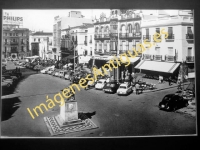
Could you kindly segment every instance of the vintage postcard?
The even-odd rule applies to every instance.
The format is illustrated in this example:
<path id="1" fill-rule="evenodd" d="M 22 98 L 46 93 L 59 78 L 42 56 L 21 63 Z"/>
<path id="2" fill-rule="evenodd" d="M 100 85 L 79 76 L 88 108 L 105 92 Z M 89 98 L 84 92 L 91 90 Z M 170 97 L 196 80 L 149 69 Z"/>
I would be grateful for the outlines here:
<path id="1" fill-rule="evenodd" d="M 1 83 L 2 94 L 1 99 L 1 138 L 26 137 L 43 137 L 47 138 L 58 137 L 66 138 L 77 137 L 137 137 L 160 136 L 197 136 L 196 99 L 195 80 L 196 76 L 195 65 L 194 10 L 170 9 L 102 9 L 4 9 L 2 19 L 2 47 L 1 62 L 2 66 Z"/>

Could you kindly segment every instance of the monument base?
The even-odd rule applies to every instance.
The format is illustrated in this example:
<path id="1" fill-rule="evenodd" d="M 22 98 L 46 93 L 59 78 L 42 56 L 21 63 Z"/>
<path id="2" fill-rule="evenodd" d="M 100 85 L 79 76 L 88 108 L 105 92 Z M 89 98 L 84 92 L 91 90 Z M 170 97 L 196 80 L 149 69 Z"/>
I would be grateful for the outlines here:
<path id="1" fill-rule="evenodd" d="M 61 128 L 64 127 L 72 126 L 81 125 L 85 124 L 86 123 L 81 120 L 82 119 L 73 120 L 69 122 L 64 122 L 64 121 L 60 116 L 60 115 L 56 116 L 55 117 L 55 118 L 58 124 Z"/>

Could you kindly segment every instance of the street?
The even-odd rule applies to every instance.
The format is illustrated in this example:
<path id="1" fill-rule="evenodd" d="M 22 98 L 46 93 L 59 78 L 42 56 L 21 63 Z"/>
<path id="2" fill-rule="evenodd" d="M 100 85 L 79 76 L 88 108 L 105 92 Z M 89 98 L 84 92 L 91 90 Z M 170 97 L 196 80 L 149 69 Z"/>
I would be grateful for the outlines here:
<path id="1" fill-rule="evenodd" d="M 78 103 L 78 111 L 91 114 L 91 120 L 100 128 L 89 130 L 60 135 L 56 137 L 91 137 L 124 136 L 146 136 L 169 135 L 179 135 L 196 134 L 196 122 L 195 118 L 180 113 L 163 111 L 158 109 L 158 104 L 166 94 L 174 93 L 177 89 L 175 88 L 168 89 L 155 92 L 144 93 L 139 95 L 132 93 L 127 96 L 119 96 L 116 94 L 106 94 L 102 91 L 93 89 L 87 90 L 76 91 L 76 99 Z M 46 96 L 53 99 L 54 94 L 58 93 L 64 88 L 68 87 L 70 83 L 66 80 L 46 74 L 33 74 L 28 76 L 18 84 L 16 91 L 20 95 L 18 103 L 13 105 L 18 108 L 9 116 L 1 122 L 2 137 L 49 137 L 51 136 L 45 123 L 43 118 L 46 116 L 54 116 L 60 113 L 58 104 L 50 110 L 44 112 L 34 119 L 33 120 L 27 110 L 27 107 L 31 109 L 42 103 L 46 103 Z M 5 115 L 4 111 L 2 115 Z M 2 105 L 3 109 L 4 105 Z"/>

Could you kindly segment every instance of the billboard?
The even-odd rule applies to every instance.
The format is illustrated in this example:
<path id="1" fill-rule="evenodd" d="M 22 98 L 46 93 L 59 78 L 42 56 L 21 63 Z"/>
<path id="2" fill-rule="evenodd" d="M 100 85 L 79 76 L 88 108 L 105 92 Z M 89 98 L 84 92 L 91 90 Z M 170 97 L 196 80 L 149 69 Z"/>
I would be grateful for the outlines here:
<path id="1" fill-rule="evenodd" d="M 23 17 L 12 16 L 12 14 L 7 12 L 4 12 L 3 15 L 3 24 L 7 24 L 18 25 L 22 25 L 23 23 Z"/>

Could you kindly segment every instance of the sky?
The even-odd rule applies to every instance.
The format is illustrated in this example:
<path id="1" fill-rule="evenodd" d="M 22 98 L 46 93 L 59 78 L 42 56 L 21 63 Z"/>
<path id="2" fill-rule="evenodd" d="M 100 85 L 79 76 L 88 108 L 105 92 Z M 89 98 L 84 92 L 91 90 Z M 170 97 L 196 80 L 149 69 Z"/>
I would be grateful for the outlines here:
<path id="1" fill-rule="evenodd" d="M 81 11 L 82 15 L 89 19 L 94 18 L 99 18 L 102 12 L 106 14 L 106 18 L 110 16 L 110 10 L 108 9 L 50 9 L 52 10 L 45 9 L 47 10 L 43 9 L 39 10 L 40 9 L 15 9 L 11 10 L 7 9 L 5 9 L 4 8 L 3 13 L 6 12 L 11 13 L 12 16 L 19 17 L 23 17 L 23 28 L 27 28 L 30 30 L 34 31 L 53 32 L 53 29 L 54 17 L 59 15 L 60 16 L 68 16 L 68 12 L 73 10 L 74 11 Z M 146 10 L 147 13 L 152 13 L 156 10 Z"/>

